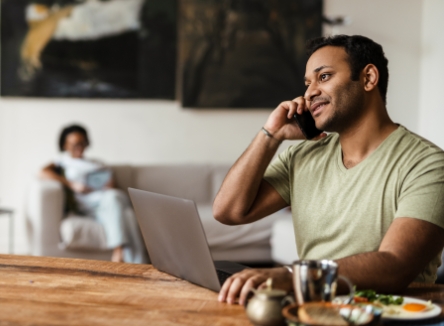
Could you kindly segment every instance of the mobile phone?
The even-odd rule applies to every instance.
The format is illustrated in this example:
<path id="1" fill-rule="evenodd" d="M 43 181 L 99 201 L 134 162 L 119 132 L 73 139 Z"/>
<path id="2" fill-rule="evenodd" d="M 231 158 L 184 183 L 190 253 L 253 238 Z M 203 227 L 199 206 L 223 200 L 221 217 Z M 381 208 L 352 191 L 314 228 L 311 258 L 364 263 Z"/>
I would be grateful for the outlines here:
<path id="1" fill-rule="evenodd" d="M 311 111 L 304 111 L 303 114 L 296 114 L 295 113 L 294 118 L 297 124 L 306 138 L 307 139 L 312 139 L 317 136 L 324 132 L 316 128 L 315 121 L 310 112 Z"/>

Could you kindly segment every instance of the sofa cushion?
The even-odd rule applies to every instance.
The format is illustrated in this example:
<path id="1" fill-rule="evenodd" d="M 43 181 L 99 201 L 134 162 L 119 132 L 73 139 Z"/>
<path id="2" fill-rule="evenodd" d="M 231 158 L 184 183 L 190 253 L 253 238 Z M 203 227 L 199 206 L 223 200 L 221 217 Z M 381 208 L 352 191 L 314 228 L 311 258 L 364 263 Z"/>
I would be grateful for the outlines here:
<path id="1" fill-rule="evenodd" d="M 62 249 L 84 249 L 107 250 L 106 235 L 103 226 L 97 222 L 92 218 L 81 216 L 76 216 L 72 215 L 63 220 L 60 227 L 60 231 L 62 242 L 58 245 Z"/>
<path id="2" fill-rule="evenodd" d="M 269 247 L 270 243 L 269 243 L 271 234 L 272 226 L 275 221 L 282 217 L 282 212 L 276 213 L 258 221 L 248 224 L 232 226 L 226 225 L 223 224 L 214 219 L 211 205 L 198 205 L 197 207 L 200 215 L 210 249 L 213 251 L 233 249 L 239 248 L 251 245 L 258 246 L 265 246 Z"/>
<path id="3" fill-rule="evenodd" d="M 291 211 L 289 214 L 283 218 L 280 219 L 273 224 L 271 238 L 270 240 L 272 251 L 271 253 L 273 261 L 285 265 L 292 264 L 294 261 L 299 259 L 298 257 L 294 232 L 293 221 L 292 222 Z"/>
<path id="4" fill-rule="evenodd" d="M 211 176 L 211 188 L 212 192 L 211 199 L 213 201 L 219 191 L 224 180 L 230 168 L 230 166 L 226 165 L 216 165 L 212 167 Z"/>
<path id="5" fill-rule="evenodd" d="M 121 189 L 126 193 L 127 193 L 127 188 L 129 187 L 133 187 L 133 170 L 132 166 L 126 165 L 113 165 L 111 167 L 116 184 L 117 187 Z"/>
<path id="6" fill-rule="evenodd" d="M 212 199 L 211 182 L 211 169 L 209 165 L 190 164 L 188 165 L 155 165 L 147 167 L 134 167 L 133 174 L 135 188 L 171 196 L 192 200 L 198 203 L 211 203 Z"/>

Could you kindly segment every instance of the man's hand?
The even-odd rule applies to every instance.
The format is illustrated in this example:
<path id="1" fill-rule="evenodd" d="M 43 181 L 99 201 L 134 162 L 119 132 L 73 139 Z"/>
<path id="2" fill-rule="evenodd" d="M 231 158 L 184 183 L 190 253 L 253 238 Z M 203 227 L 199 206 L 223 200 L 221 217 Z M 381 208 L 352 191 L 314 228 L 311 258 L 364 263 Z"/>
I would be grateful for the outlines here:
<path id="1" fill-rule="evenodd" d="M 271 133 L 273 137 L 281 141 L 285 140 L 289 140 L 306 139 L 296 123 L 293 117 L 295 113 L 301 114 L 305 111 L 308 110 L 307 106 L 306 101 L 303 96 L 300 96 L 291 101 L 287 101 L 283 102 L 272 112 L 264 126 L 265 129 Z M 323 133 L 314 139 L 316 140 L 325 137 L 325 133 Z"/>
<path id="2" fill-rule="evenodd" d="M 237 297 L 239 297 L 239 304 L 244 306 L 249 291 L 253 288 L 257 288 L 264 287 L 267 279 L 272 277 L 273 281 L 273 287 L 289 291 L 292 289 L 292 275 L 284 266 L 279 268 L 263 269 L 246 269 L 233 275 L 225 281 L 220 291 L 218 299 L 221 302 L 226 302 L 230 304 L 234 304 Z"/>

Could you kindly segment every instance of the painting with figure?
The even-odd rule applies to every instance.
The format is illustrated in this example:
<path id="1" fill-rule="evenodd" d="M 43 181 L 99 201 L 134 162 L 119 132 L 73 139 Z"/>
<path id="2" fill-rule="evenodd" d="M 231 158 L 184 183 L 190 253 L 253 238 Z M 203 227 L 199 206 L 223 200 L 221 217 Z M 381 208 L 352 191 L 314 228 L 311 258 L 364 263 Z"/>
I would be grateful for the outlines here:
<path id="1" fill-rule="evenodd" d="M 305 43 L 307 39 L 322 35 L 322 0 L 181 0 L 179 7 L 179 29 L 180 95 L 184 107 L 205 108 L 275 108 L 281 101 L 292 99 L 305 92 L 304 77 L 306 60 Z"/>
<path id="2" fill-rule="evenodd" d="M 1 96 L 61 97 L 96 98 L 160 98 L 173 99 L 175 94 L 177 39 L 177 9 L 176 0 L 1 0 Z"/>

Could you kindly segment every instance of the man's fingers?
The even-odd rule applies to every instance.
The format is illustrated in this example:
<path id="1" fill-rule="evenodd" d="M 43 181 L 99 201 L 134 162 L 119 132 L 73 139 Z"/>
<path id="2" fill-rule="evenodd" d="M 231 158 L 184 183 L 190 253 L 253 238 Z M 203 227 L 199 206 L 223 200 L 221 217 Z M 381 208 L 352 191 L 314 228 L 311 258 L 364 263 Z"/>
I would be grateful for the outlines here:
<path id="1" fill-rule="evenodd" d="M 247 280 L 242 288 L 239 298 L 239 303 L 240 305 L 244 305 L 245 304 L 249 293 L 251 289 L 256 287 L 256 284 L 260 283 L 262 281 L 262 277 L 258 276 L 254 276 L 256 277 L 252 277 Z"/>
<path id="2" fill-rule="evenodd" d="M 256 288 L 261 289 L 266 289 L 267 287 L 267 283 L 265 282 L 267 281 L 263 282 Z"/>
<path id="3" fill-rule="evenodd" d="M 299 104 L 297 102 L 293 101 L 288 101 L 288 107 L 287 118 L 292 120 L 293 116 L 297 110 L 297 108 Z"/>
<path id="4" fill-rule="evenodd" d="M 295 113 L 297 108 L 297 103 L 296 103 L 293 101 L 284 101 L 286 102 L 282 102 L 279 106 L 287 111 L 287 118 L 289 119 L 294 115 L 294 111 Z"/>
<path id="5" fill-rule="evenodd" d="M 227 295 L 226 302 L 230 304 L 234 304 L 236 299 L 238 296 L 244 284 L 244 282 L 240 277 L 236 277 L 231 284 Z"/>
<path id="6" fill-rule="evenodd" d="M 301 114 L 303 113 L 307 105 L 306 106 L 306 101 L 304 97 L 302 96 L 300 96 L 296 98 L 291 101 L 294 102 L 297 104 L 296 107 L 296 111 L 291 115 L 291 119 L 292 118 L 295 113 L 296 113 Z"/>
<path id="7" fill-rule="evenodd" d="M 233 280 L 233 277 L 229 277 L 224 283 L 219 293 L 218 300 L 221 302 L 225 302 L 227 297 L 228 290 L 230 289 L 231 284 Z"/>
<path id="8" fill-rule="evenodd" d="M 234 304 L 239 296 L 239 304 L 244 305 L 251 289 L 258 287 L 264 287 L 266 279 L 271 278 L 281 281 L 275 285 L 281 284 L 278 286 L 287 291 L 292 288 L 292 281 L 290 276 L 285 268 L 276 268 L 274 269 L 247 269 L 241 272 L 235 274 L 226 280 L 220 291 L 218 299 L 221 303 L 225 301 L 230 304 Z"/>

